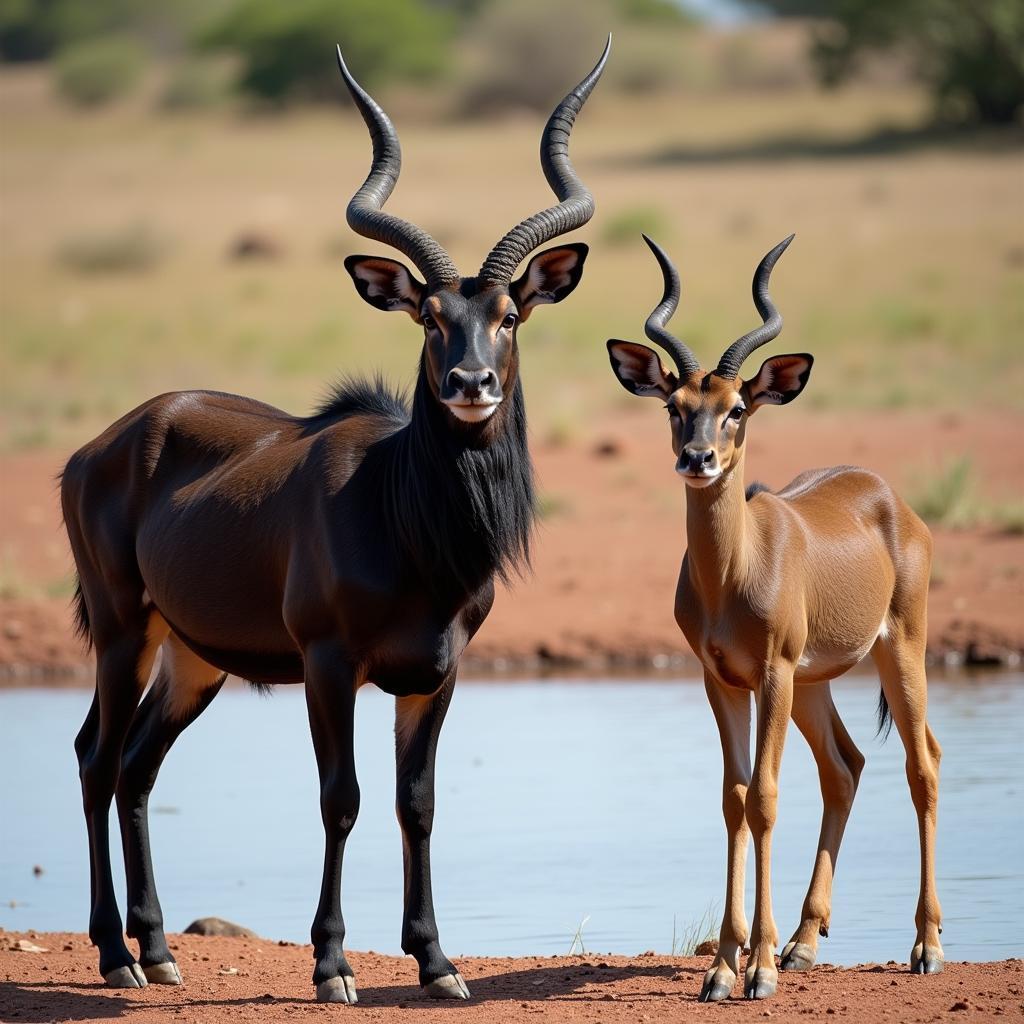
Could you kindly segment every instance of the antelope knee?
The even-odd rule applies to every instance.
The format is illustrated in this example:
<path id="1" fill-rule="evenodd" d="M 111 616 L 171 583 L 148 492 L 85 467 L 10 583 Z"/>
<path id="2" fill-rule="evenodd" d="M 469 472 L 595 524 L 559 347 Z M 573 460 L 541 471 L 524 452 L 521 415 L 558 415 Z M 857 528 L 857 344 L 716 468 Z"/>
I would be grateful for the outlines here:
<path id="1" fill-rule="evenodd" d="M 778 791 L 776 786 L 750 788 L 747 793 L 744 806 L 746 821 L 752 832 L 755 836 L 771 830 L 774 826 L 777 815 L 777 803 Z"/>
<path id="2" fill-rule="evenodd" d="M 747 785 L 726 786 L 723 790 L 722 808 L 724 818 L 728 828 L 734 831 L 742 827 L 745 819 L 745 803 L 748 790 Z"/>

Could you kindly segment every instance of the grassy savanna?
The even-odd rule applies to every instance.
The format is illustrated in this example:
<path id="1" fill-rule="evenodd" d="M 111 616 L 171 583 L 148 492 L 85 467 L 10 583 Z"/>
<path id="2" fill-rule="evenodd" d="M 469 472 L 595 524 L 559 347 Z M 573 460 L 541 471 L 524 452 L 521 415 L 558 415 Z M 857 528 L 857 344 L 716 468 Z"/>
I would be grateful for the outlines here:
<path id="1" fill-rule="evenodd" d="M 607 372 L 606 337 L 637 338 L 660 287 L 655 266 L 633 227 L 652 231 L 683 270 L 685 298 L 674 326 L 708 360 L 754 322 L 748 280 L 759 256 L 790 230 L 799 236 L 776 275 L 773 291 L 786 316 L 785 349 L 814 351 L 818 361 L 806 408 L 1021 408 L 1024 380 L 1019 352 L 1024 316 L 1024 193 L 1018 136 L 936 137 L 920 130 L 928 100 L 911 87 L 862 84 L 832 95 L 792 82 L 785 90 L 685 90 L 639 97 L 600 88 L 581 117 L 572 143 L 575 164 L 598 198 L 598 214 L 581 236 L 593 246 L 584 281 L 570 303 L 538 313 L 520 333 L 533 432 L 560 436 L 629 401 Z M 0 72 L 4 149 L 2 160 L 2 447 L 71 447 L 153 393 L 191 386 L 243 391 L 296 412 L 309 411 L 332 377 L 380 368 L 397 381 L 409 381 L 419 347 L 418 330 L 403 317 L 382 315 L 359 301 L 340 263 L 345 253 L 382 250 L 345 228 L 344 205 L 367 171 L 370 142 L 349 104 L 258 116 L 235 107 L 171 116 L 135 101 L 88 113 L 61 105 L 40 70 Z M 535 155 L 543 116 L 522 114 L 486 121 L 452 122 L 433 95 L 384 91 L 405 148 L 404 173 L 390 207 L 435 233 L 467 274 L 510 224 L 551 201 Z M 281 248 L 276 259 L 232 261 L 228 249 L 246 231 L 264 234 Z M 590 51 L 566 62 L 566 85 L 589 64 Z"/>

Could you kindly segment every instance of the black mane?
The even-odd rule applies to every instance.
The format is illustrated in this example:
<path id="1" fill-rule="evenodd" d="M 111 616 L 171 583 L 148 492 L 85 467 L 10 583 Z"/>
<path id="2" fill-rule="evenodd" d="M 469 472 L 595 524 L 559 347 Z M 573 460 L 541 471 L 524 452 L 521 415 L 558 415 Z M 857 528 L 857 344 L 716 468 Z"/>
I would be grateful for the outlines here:
<path id="1" fill-rule="evenodd" d="M 486 428 L 491 443 L 482 444 L 480 429 L 453 427 L 427 383 L 426 370 L 421 366 L 409 409 L 403 398 L 380 379 L 343 381 L 321 408 L 320 415 L 348 416 L 366 412 L 395 421 L 395 429 L 369 447 L 358 471 L 377 493 L 379 522 L 392 543 L 395 556 L 412 564 L 419 578 L 438 596 L 453 597 L 473 593 L 495 575 L 505 582 L 529 568 L 532 531 L 536 512 L 532 466 L 527 445 L 526 416 L 522 387 L 519 380 Z"/>
<path id="2" fill-rule="evenodd" d="M 381 374 L 376 374 L 372 379 L 349 377 L 343 378 L 330 386 L 328 394 L 317 408 L 313 418 L 327 417 L 341 419 L 361 414 L 376 415 L 401 422 L 407 422 L 410 416 L 406 395 L 390 386 Z"/>

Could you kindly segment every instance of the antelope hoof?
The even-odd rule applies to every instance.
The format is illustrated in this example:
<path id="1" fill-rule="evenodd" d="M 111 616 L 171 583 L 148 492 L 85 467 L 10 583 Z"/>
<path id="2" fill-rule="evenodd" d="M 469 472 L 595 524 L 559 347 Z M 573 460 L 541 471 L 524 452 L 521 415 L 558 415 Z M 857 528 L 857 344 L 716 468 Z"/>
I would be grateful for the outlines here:
<path id="1" fill-rule="evenodd" d="M 815 964 L 816 954 L 810 945 L 802 942 L 790 942 L 783 949 L 781 958 L 780 969 L 786 971 L 809 971 Z"/>
<path id="2" fill-rule="evenodd" d="M 764 999 L 772 996 L 776 993 L 777 985 L 777 971 L 760 967 L 746 973 L 744 988 L 744 997 L 751 1000 Z"/>
<path id="3" fill-rule="evenodd" d="M 147 979 L 142 967 L 136 962 L 129 965 L 120 967 L 106 973 L 104 979 L 108 987 L 124 989 L 147 987 Z"/>
<path id="4" fill-rule="evenodd" d="M 152 984 L 175 985 L 181 985 L 183 980 L 177 962 L 171 961 L 163 963 L 146 966 L 142 968 L 147 981 Z"/>
<path id="5" fill-rule="evenodd" d="M 430 998 L 445 999 L 470 999 L 470 993 L 468 987 L 459 973 L 449 975 L 445 975 L 430 982 L 423 988 L 425 992 Z"/>
<path id="6" fill-rule="evenodd" d="M 911 956 L 910 967 L 910 973 L 924 975 L 941 973 L 944 968 L 944 956 L 942 951 L 919 943 L 915 946 Z"/>
<path id="7" fill-rule="evenodd" d="M 316 987 L 316 998 L 317 1002 L 354 1004 L 358 1002 L 354 976 L 340 976 L 332 978 L 320 983 Z"/>
<path id="8" fill-rule="evenodd" d="M 711 968 L 706 974 L 699 997 L 699 1002 L 710 1002 L 721 1001 L 729 998 L 735 984 L 735 976 L 731 970 L 720 968 Z"/>

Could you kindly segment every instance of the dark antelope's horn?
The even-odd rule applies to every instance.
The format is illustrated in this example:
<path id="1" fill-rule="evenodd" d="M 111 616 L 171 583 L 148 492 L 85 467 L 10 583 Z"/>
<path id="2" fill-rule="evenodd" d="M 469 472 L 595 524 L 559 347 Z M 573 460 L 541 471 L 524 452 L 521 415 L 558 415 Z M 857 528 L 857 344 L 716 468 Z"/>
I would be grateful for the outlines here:
<path id="1" fill-rule="evenodd" d="M 357 82 L 347 68 L 339 45 L 337 49 L 337 59 L 341 73 L 371 136 L 373 155 L 371 169 L 366 179 L 347 206 L 347 221 L 351 228 L 359 234 L 391 246 L 408 256 L 424 276 L 428 285 L 433 288 L 453 283 L 459 279 L 458 271 L 445 250 L 426 232 L 403 219 L 382 211 L 382 207 L 393 191 L 401 170 L 401 149 L 397 134 L 390 120 L 382 109 Z"/>
<path id="2" fill-rule="evenodd" d="M 664 292 L 661 301 L 650 314 L 645 323 L 645 332 L 648 338 L 666 350 L 671 356 L 677 368 L 681 383 L 700 369 L 699 362 L 687 346 L 666 329 L 666 324 L 676 311 L 680 299 L 681 287 L 678 272 L 665 252 L 653 241 L 645 233 L 642 237 L 656 258 L 662 271 L 664 282 Z"/>
<path id="3" fill-rule="evenodd" d="M 722 355 L 715 373 L 719 376 L 730 380 L 736 378 L 744 361 L 757 348 L 775 339 L 781 331 L 784 320 L 769 296 L 768 286 L 771 273 L 777 261 L 796 235 L 791 234 L 771 250 L 761 261 L 754 274 L 752 289 L 754 303 L 763 321 L 762 325 L 739 338 Z"/>
<path id="4" fill-rule="evenodd" d="M 519 265 L 528 254 L 550 239 L 583 226 L 592 218 L 595 209 L 593 197 L 574 170 L 568 154 L 569 140 L 575 119 L 601 76 L 610 51 L 611 39 L 609 34 L 603 54 L 594 68 L 560 103 L 549 118 L 542 136 L 540 152 L 542 166 L 546 179 L 559 200 L 558 204 L 533 215 L 512 228 L 493 248 L 482 265 L 477 277 L 489 283 L 508 284 Z"/>

